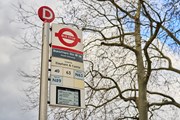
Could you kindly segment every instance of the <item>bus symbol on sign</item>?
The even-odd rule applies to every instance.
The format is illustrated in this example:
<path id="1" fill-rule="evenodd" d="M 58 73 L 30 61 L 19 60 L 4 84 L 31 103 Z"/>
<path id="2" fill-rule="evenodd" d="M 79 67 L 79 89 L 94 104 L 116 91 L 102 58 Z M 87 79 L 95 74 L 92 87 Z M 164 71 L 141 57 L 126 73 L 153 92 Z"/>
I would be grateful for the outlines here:
<path id="1" fill-rule="evenodd" d="M 80 40 L 77 35 L 72 29 L 67 28 L 63 28 L 61 29 L 60 29 L 58 33 L 55 33 L 55 36 L 59 38 L 57 39 L 59 39 L 61 43 L 68 47 L 73 47 L 77 45 L 78 43 L 79 41 L 80 43 Z M 65 34 L 64 33 L 64 32 L 68 32 L 72 34 L 73 36 Z M 73 42 L 68 42 L 71 41 Z"/>

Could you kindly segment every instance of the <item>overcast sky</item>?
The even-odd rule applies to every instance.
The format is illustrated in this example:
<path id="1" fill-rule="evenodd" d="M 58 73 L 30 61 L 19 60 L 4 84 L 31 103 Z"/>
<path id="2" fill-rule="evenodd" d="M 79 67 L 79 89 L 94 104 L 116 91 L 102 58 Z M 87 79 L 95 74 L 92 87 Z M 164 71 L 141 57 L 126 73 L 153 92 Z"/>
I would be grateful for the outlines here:
<path id="1" fill-rule="evenodd" d="M 12 4 L 16 4 L 18 0 L 0 0 L 0 53 L 0 104 L 0 120 L 37 120 L 38 118 L 38 112 L 36 111 L 22 111 L 20 105 L 23 99 L 23 92 L 21 91 L 25 83 L 23 81 L 22 83 L 22 78 L 18 75 L 17 70 L 20 69 L 28 71 L 30 71 L 32 63 L 31 59 L 35 56 L 33 54 L 32 52 L 24 51 L 16 48 L 17 44 L 14 44 L 14 39 L 12 38 L 16 37 L 21 34 L 21 30 L 19 29 L 18 28 L 19 24 L 15 24 L 15 23 L 11 21 L 14 19 L 16 14 L 14 10 L 12 8 Z M 38 4 L 38 6 L 45 5 L 47 5 L 52 6 L 52 2 L 54 2 L 57 0 L 52 0 L 48 3 L 47 0 L 42 1 L 38 0 L 38 3 L 31 0 L 26 2 L 30 2 L 26 4 Z"/>
<path id="2" fill-rule="evenodd" d="M 17 25 L 11 22 L 11 19 L 15 19 L 14 18 L 15 13 L 13 11 L 11 7 L 12 2 L 14 3 L 17 1 L 13 0 L 1 0 L 0 3 L 0 54 L 0 82 L 1 80 L 0 87 L 0 120 L 24 120 L 24 118 L 27 118 L 27 120 L 36 120 L 36 118 L 34 118 L 38 115 L 34 112 L 26 112 L 21 110 L 20 103 L 21 98 L 23 97 L 21 91 L 21 87 L 23 83 L 22 83 L 20 78 L 17 74 L 17 70 L 20 68 L 25 68 L 29 69 L 28 65 L 27 64 L 31 62 L 28 60 L 30 53 L 24 52 L 16 48 L 13 41 L 15 41 L 11 38 L 14 37 L 18 35 L 21 31 L 20 32 L 18 28 L 17 30 Z"/>

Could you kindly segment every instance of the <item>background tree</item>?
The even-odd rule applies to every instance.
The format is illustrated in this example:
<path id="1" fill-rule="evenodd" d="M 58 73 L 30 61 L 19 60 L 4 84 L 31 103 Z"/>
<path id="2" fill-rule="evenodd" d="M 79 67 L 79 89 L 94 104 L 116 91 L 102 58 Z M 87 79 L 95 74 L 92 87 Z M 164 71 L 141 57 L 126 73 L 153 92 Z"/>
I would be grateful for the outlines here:
<path id="1" fill-rule="evenodd" d="M 86 94 L 86 109 L 82 110 L 60 108 L 58 109 L 50 108 L 50 113 L 54 113 L 54 119 L 71 119 L 72 117 L 75 119 L 119 119 L 137 119 L 141 120 L 154 119 L 176 119 L 180 118 L 177 113 L 180 113 L 180 103 L 179 99 L 180 93 L 180 68 L 176 61 L 176 56 L 179 57 L 180 33 L 179 19 L 180 11 L 179 6 L 180 2 L 177 0 L 162 0 L 158 1 L 142 0 L 77 0 L 75 1 L 64 1 L 62 7 L 57 7 L 58 15 L 56 19 L 58 23 L 68 24 L 83 30 L 84 34 L 84 50 Z M 33 34 L 34 38 L 32 42 L 27 42 L 27 38 L 23 37 L 25 47 L 38 48 L 40 44 L 38 39 L 40 34 L 40 23 L 33 23 L 34 19 L 37 19 L 36 9 L 32 8 L 28 10 L 23 8 L 23 4 L 16 7 L 20 16 L 19 20 L 29 25 L 27 30 L 29 34 Z M 37 104 L 37 99 L 33 95 L 38 96 L 37 92 L 32 92 L 36 87 L 30 87 L 27 93 L 33 109 Z M 39 78 L 39 75 L 28 75 L 24 72 L 21 71 L 22 76 L 30 78 L 34 81 L 34 78 Z M 29 33 L 29 29 L 33 31 Z"/>

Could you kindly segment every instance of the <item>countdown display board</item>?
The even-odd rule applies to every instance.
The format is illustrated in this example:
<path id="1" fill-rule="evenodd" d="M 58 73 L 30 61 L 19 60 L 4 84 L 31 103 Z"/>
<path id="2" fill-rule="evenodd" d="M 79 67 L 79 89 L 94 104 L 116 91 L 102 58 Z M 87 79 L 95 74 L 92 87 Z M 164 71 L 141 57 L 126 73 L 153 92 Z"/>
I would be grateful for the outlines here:
<path id="1" fill-rule="evenodd" d="M 82 35 L 82 31 L 73 27 L 61 24 L 52 24 L 52 33 L 51 38 L 52 42 L 51 61 L 51 72 L 50 93 L 50 105 L 57 106 L 70 107 L 83 108 L 85 107 L 84 98 L 85 100 L 84 81 L 84 77 L 83 56 L 83 52 Z"/>
<path id="2" fill-rule="evenodd" d="M 57 93 L 56 97 L 57 95 L 56 100 L 56 104 L 71 105 L 77 106 L 81 106 L 80 95 L 80 90 L 67 88 L 57 87 L 56 91 L 57 89 L 56 95 Z"/>

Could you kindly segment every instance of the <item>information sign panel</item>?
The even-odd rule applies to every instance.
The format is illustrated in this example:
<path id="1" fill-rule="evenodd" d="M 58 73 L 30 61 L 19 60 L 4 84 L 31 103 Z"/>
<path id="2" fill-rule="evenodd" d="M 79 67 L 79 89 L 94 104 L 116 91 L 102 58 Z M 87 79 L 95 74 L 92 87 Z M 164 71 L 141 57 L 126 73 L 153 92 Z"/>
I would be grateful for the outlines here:
<path id="1" fill-rule="evenodd" d="M 70 26 L 59 24 L 52 24 L 52 43 L 51 70 L 51 75 L 50 96 L 50 105 L 61 106 L 68 107 L 85 108 L 85 103 L 84 98 L 85 100 L 84 93 L 85 95 L 84 86 L 84 76 L 83 55 L 82 33 L 80 30 Z"/>
<path id="2" fill-rule="evenodd" d="M 80 98 L 80 90 L 68 88 L 58 87 L 56 88 L 57 92 L 55 93 L 57 93 L 56 97 L 57 95 L 56 100 L 56 104 L 68 105 L 72 106 L 76 106 L 80 107 L 81 106 L 80 103 L 81 105 Z"/>

